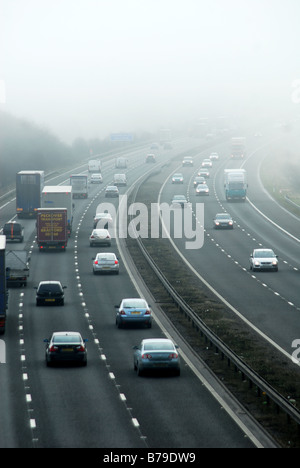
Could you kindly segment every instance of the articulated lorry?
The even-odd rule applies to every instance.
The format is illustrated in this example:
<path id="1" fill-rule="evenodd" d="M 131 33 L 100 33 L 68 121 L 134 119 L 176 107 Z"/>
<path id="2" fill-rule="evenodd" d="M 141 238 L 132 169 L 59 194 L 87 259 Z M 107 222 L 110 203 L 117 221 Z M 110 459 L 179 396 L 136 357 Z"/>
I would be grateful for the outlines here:
<path id="1" fill-rule="evenodd" d="M 0 334 L 4 334 L 5 331 L 8 302 L 7 288 L 6 283 L 5 260 L 6 238 L 4 235 L 0 235 Z"/>
<path id="2" fill-rule="evenodd" d="M 88 198 L 88 176 L 85 174 L 75 174 L 70 176 L 70 184 L 72 187 L 72 194 L 73 198 Z"/>
<path id="3" fill-rule="evenodd" d="M 68 233 L 70 237 L 72 230 L 74 207 L 72 191 L 72 186 L 45 186 L 42 192 L 42 208 L 65 208 L 67 211 L 67 217 Z"/>
<path id="4" fill-rule="evenodd" d="M 22 286 L 26 286 L 29 275 L 29 266 L 30 258 L 25 250 L 8 250 L 5 254 L 5 261 L 6 281 L 7 288 L 15 285 Z"/>
<path id="5" fill-rule="evenodd" d="M 16 174 L 16 211 L 19 218 L 29 218 L 36 217 L 36 212 L 37 208 L 41 207 L 41 196 L 44 185 L 44 171 L 32 170 L 34 171 L 21 171 Z"/>
<path id="6" fill-rule="evenodd" d="M 247 179 L 247 174 L 245 169 L 224 169 L 224 180 L 225 196 L 227 201 L 234 200 L 239 200 L 244 201 L 246 200 L 248 184 Z"/>
<path id="7" fill-rule="evenodd" d="M 37 212 L 37 244 L 40 251 L 45 250 L 58 250 L 65 251 L 67 246 L 69 234 L 68 233 L 68 217 L 66 208 L 40 208 Z"/>
<path id="8" fill-rule="evenodd" d="M 244 159 L 246 155 L 246 141 L 245 137 L 234 137 L 232 138 L 231 139 L 231 156 L 230 154 L 231 159 Z"/>

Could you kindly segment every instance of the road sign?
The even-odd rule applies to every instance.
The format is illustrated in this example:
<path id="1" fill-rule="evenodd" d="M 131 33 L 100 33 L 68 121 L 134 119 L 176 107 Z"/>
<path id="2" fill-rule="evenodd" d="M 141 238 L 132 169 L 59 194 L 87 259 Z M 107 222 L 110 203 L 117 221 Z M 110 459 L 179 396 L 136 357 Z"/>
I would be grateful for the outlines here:
<path id="1" fill-rule="evenodd" d="M 130 142 L 134 140 L 134 135 L 131 133 L 114 133 L 110 135 L 110 137 L 111 141 L 124 142 Z"/>

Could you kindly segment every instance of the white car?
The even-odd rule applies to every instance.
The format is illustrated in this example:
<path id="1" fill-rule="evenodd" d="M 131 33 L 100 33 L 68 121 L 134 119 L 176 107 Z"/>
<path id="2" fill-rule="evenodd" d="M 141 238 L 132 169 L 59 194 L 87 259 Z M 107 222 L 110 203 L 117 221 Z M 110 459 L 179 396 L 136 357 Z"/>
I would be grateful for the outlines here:
<path id="1" fill-rule="evenodd" d="M 108 230 L 106 229 L 93 229 L 93 230 L 89 238 L 90 246 L 99 245 L 106 245 L 110 246 L 111 244 L 111 237 Z"/>
<path id="2" fill-rule="evenodd" d="M 201 196 L 201 195 L 205 195 L 208 196 L 209 194 L 209 187 L 205 184 L 199 184 L 196 189 L 196 195 Z"/>
<path id="3" fill-rule="evenodd" d="M 202 167 L 212 167 L 212 163 L 211 159 L 204 159 L 202 162 Z"/>
<path id="4" fill-rule="evenodd" d="M 172 184 L 179 184 L 177 183 L 183 184 L 184 180 L 183 175 L 182 173 L 177 173 L 172 176 Z"/>
<path id="5" fill-rule="evenodd" d="M 193 166 L 193 158 L 191 157 L 184 157 L 183 161 L 182 162 L 182 166 Z"/>
<path id="6" fill-rule="evenodd" d="M 174 195 L 172 201 L 172 205 L 175 206 L 180 206 L 184 208 L 188 203 L 188 202 L 185 196 L 183 195 Z"/>
<path id="7" fill-rule="evenodd" d="M 99 173 L 93 173 L 95 174 L 91 174 L 90 179 L 90 183 L 93 184 L 98 184 L 103 182 L 103 179 L 101 174 Z"/>
<path id="8" fill-rule="evenodd" d="M 93 274 L 104 273 L 109 273 L 110 272 L 115 274 L 119 274 L 119 261 L 115 254 L 113 253 L 105 253 L 101 252 L 103 253 L 97 253 L 96 257 L 93 260 Z"/>
<path id="9" fill-rule="evenodd" d="M 108 228 L 108 227 L 113 225 L 113 219 L 111 215 L 107 212 L 98 212 L 94 217 L 93 223 L 93 228 L 96 229 L 99 222 L 100 222 L 99 228 L 109 229 Z"/>
<path id="10" fill-rule="evenodd" d="M 210 159 L 211 161 L 218 160 L 219 158 L 219 156 L 217 152 L 212 152 L 210 155 Z"/>
<path id="11" fill-rule="evenodd" d="M 252 253 L 250 255 L 250 270 L 254 271 L 257 270 L 261 271 L 264 270 L 269 270 L 278 271 L 278 257 L 274 252 L 272 249 L 267 249 L 261 248 L 263 249 L 254 249 Z"/>

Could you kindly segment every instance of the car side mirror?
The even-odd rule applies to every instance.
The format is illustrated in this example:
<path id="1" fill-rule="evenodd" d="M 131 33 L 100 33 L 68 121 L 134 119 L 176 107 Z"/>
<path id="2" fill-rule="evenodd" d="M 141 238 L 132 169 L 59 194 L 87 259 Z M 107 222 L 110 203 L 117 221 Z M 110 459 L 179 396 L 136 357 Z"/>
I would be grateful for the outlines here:
<path id="1" fill-rule="evenodd" d="M 43 342 L 45 343 L 49 343 L 49 340 L 48 339 L 44 339 Z"/>
<path id="2" fill-rule="evenodd" d="M 85 339 L 83 340 L 85 343 L 89 341 L 88 339 Z"/>
<path id="3" fill-rule="evenodd" d="M 136 345 L 132 347 L 132 349 L 136 349 L 134 350 L 139 349 L 139 346 Z"/>

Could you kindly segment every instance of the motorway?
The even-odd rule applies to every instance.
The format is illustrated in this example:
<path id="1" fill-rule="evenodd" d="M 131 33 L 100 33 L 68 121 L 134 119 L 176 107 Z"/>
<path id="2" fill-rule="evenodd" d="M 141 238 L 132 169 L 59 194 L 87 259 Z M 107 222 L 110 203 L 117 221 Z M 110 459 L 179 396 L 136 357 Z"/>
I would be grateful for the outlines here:
<path id="1" fill-rule="evenodd" d="M 35 243 L 35 221 L 24 220 L 26 238 L 23 244 L 14 248 L 26 248 L 31 252 L 30 281 L 27 288 L 10 289 L 7 329 L 4 339 L 6 346 L 6 364 L 0 365 L 0 391 L 2 403 L 0 410 L 0 448 L 96 447 L 101 448 L 161 448 L 254 447 L 260 444 L 247 435 L 228 414 L 183 359 L 181 377 L 151 375 L 139 379 L 134 371 L 132 347 L 140 342 L 143 337 L 162 337 L 163 331 L 157 322 L 148 330 L 139 328 L 117 329 L 115 325 L 115 307 L 122 298 L 138 295 L 135 286 L 122 262 L 119 276 L 93 276 L 92 271 L 92 259 L 98 249 L 89 247 L 88 237 L 92 228 L 92 220 L 98 205 L 105 200 L 104 189 L 116 172 L 111 161 L 106 161 L 103 168 L 104 182 L 102 186 L 91 187 L 89 199 L 77 201 L 72 235 L 65 253 L 39 253 Z M 203 260 L 207 266 L 205 270 L 206 279 L 230 302 L 239 308 L 246 289 L 253 298 L 254 310 L 248 300 L 242 312 L 256 324 L 264 325 L 274 340 L 287 349 L 291 336 L 287 333 L 276 333 L 284 314 L 285 330 L 292 323 L 298 311 L 295 285 L 297 275 L 288 262 L 277 274 L 263 274 L 266 287 L 246 271 L 248 256 L 255 242 L 248 234 L 249 221 L 260 227 L 259 216 L 250 204 L 234 205 L 231 212 L 237 222 L 233 232 L 212 233 L 209 222 L 222 200 L 221 166 L 226 158 L 227 144 L 223 144 L 223 159 L 219 162 L 220 170 L 212 181 L 215 185 L 216 197 L 212 194 L 206 202 L 205 218 L 207 223 L 205 246 L 199 252 L 199 258 L 189 258 L 200 271 Z M 43 338 L 48 338 L 52 331 L 75 330 L 88 340 L 88 367 L 69 366 L 45 367 Z M 46 279 L 57 279 L 67 286 L 65 307 L 36 307 L 33 286 Z M 148 149 L 128 152 L 129 165 L 127 171 L 128 187 L 151 168 L 144 162 Z M 263 223 L 260 237 L 272 235 L 280 257 L 292 262 L 294 241 L 290 241 L 291 247 L 280 248 L 280 238 L 283 234 L 268 223 Z M 169 158 L 195 145 L 195 141 L 186 141 L 169 152 L 161 152 L 158 161 Z M 0 210 L 0 225 L 14 216 L 15 207 L 12 201 Z M 283 293 L 283 279 L 287 273 L 290 278 L 289 288 L 283 295 L 297 305 L 290 306 L 271 291 Z M 265 303 L 256 304 L 263 294 L 269 301 L 274 320 L 270 323 Z M 169 202 L 171 186 L 162 191 L 162 197 Z M 117 243 L 114 239 L 110 249 L 119 255 Z M 188 178 L 192 176 L 192 169 L 183 168 Z M 186 185 L 187 193 L 193 198 L 192 190 Z M 249 185 L 249 198 L 255 189 Z M 289 334 L 297 332 L 297 323 Z M 54 183 L 64 183 L 59 177 Z M 120 193 L 126 193 L 127 188 L 122 188 Z M 219 274 L 215 276 L 216 264 Z M 292 266 L 299 267 L 299 261 Z M 188 258 L 188 250 L 183 254 Z"/>
<path id="2" fill-rule="evenodd" d="M 202 151 L 196 159 L 194 168 L 181 168 L 185 178 L 185 185 L 174 187 L 169 184 L 171 172 L 166 179 L 158 199 L 159 203 L 170 202 L 174 193 L 186 195 L 195 214 L 195 203 L 204 203 L 204 220 L 198 219 L 204 228 L 204 246 L 196 252 L 184 249 L 185 238 L 172 240 L 174 247 L 193 271 L 206 281 L 208 286 L 229 304 L 233 310 L 282 353 L 290 359 L 292 352 L 292 342 L 300 336 L 299 314 L 300 310 L 299 287 L 300 264 L 299 251 L 299 219 L 282 208 L 267 194 L 260 181 L 259 172 L 261 162 L 268 152 L 276 147 L 277 141 L 249 140 L 248 153 L 245 161 L 236 160 L 232 162 L 224 151 L 224 147 L 220 145 L 220 160 L 213 163 L 208 182 L 211 194 L 207 197 L 196 196 L 192 185 L 194 176 L 203 159 L 209 157 L 209 151 Z M 224 195 L 223 174 L 224 169 L 244 167 L 247 171 L 249 187 L 246 202 L 227 202 Z M 263 247 L 273 249 L 279 258 L 279 272 L 253 272 L 249 270 L 249 256 L 253 249 Z M 229 212 L 234 220 L 234 230 L 215 230 L 212 225 L 215 214 L 224 211 Z M 282 145 L 289 144 L 285 141 Z"/>

